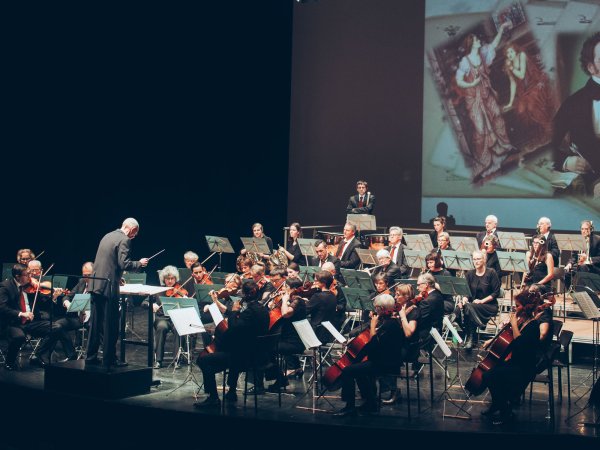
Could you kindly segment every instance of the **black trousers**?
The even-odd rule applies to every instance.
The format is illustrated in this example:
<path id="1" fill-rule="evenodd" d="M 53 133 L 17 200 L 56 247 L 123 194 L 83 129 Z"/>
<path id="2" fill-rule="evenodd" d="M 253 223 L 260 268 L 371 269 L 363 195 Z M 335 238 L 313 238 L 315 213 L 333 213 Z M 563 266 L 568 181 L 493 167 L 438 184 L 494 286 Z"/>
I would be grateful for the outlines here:
<path id="1" fill-rule="evenodd" d="M 67 316 L 59 318 L 54 322 L 61 328 L 63 332 L 59 334 L 58 339 L 62 346 L 66 356 L 69 357 L 74 357 L 76 353 L 74 348 L 73 341 L 69 333 L 70 331 L 79 330 L 83 325 L 80 320 L 78 316 Z"/>
<path id="2" fill-rule="evenodd" d="M 227 384 L 231 390 L 235 391 L 237 385 L 240 369 L 238 364 L 233 364 L 232 355 L 227 352 L 217 352 L 205 355 L 197 358 L 197 364 L 200 368 L 202 372 L 205 392 L 210 395 L 218 395 L 215 374 L 229 368 L 229 373 L 227 381 Z"/>
<path id="3" fill-rule="evenodd" d="M 351 365 L 345 368 L 342 372 L 341 378 L 342 384 L 342 391 L 341 398 L 351 407 L 355 405 L 355 380 L 362 396 L 368 404 L 372 404 L 376 403 L 376 376 L 379 371 L 378 367 L 369 360 L 363 362 Z"/>
<path id="4" fill-rule="evenodd" d="M 118 339 L 119 327 L 119 304 L 118 297 L 109 298 L 99 294 L 91 293 L 92 305 L 90 323 L 90 330 L 88 343 L 86 360 L 92 360 L 97 358 L 100 345 L 102 342 L 105 363 L 111 364 L 116 361 L 116 347 Z"/>
<path id="5" fill-rule="evenodd" d="M 174 325 L 170 319 L 164 316 L 157 316 L 154 322 L 155 334 L 155 338 L 154 347 L 156 355 L 156 362 L 162 362 L 164 357 L 164 352 L 166 337 L 168 332 L 171 331 L 175 333 Z"/>
<path id="6" fill-rule="evenodd" d="M 49 321 L 45 320 L 35 320 L 21 325 L 9 325 L 7 328 L 8 350 L 7 348 L 6 363 L 9 365 L 14 365 L 20 349 L 23 344 L 26 340 L 26 335 L 42 339 L 35 354 L 40 358 L 47 354 L 48 360 L 59 336 L 62 332 L 60 327 L 55 323 L 51 325 Z"/>

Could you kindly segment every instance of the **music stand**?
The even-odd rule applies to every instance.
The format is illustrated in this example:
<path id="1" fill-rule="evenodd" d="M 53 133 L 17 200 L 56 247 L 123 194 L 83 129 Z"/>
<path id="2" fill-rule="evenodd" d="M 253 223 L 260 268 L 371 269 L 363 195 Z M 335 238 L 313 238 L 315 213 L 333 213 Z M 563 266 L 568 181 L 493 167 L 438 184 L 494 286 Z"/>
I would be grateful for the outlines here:
<path id="1" fill-rule="evenodd" d="M 529 248 L 524 233 L 520 232 L 507 232 L 497 231 L 498 236 L 500 244 L 500 247 L 506 250 L 528 250 Z"/>
<path id="2" fill-rule="evenodd" d="M 307 267 L 309 263 L 308 257 L 316 257 L 317 255 L 315 249 L 315 243 L 319 240 L 315 239 L 298 238 L 297 241 L 301 254 L 304 255 Z"/>
<path id="3" fill-rule="evenodd" d="M 182 267 L 184 268 L 177 268 L 179 275 L 179 279 L 181 283 L 182 283 L 187 280 L 190 279 L 191 275 L 191 270 L 186 267 Z"/>
<path id="4" fill-rule="evenodd" d="M 299 266 L 300 270 L 299 271 L 299 275 L 302 279 L 303 282 L 314 279 L 314 275 L 323 270 L 318 266 Z"/>
<path id="5" fill-rule="evenodd" d="M 245 249 L 250 252 L 266 254 L 270 254 L 271 252 L 265 239 L 264 238 L 246 237 L 240 237 L 241 240 Z"/>
<path id="6" fill-rule="evenodd" d="M 356 248 L 355 250 L 360 259 L 363 266 L 368 264 L 377 265 L 378 261 L 376 255 L 378 251 L 371 249 L 364 249 Z"/>
<path id="7" fill-rule="evenodd" d="M 479 246 L 475 237 L 452 236 L 451 239 L 452 246 L 455 251 L 459 251 L 472 253 L 477 250 L 480 250 Z"/>
<path id="8" fill-rule="evenodd" d="M 406 242 L 407 249 L 412 250 L 419 250 L 429 252 L 433 249 L 433 245 L 430 236 L 427 234 L 422 234 L 406 235 L 403 236 Z M 405 250 L 404 250 L 406 255 L 406 248 Z"/>
<path id="9" fill-rule="evenodd" d="M 575 251 L 582 252 L 587 250 L 587 246 L 585 240 L 581 235 L 567 234 L 554 234 L 560 251 Z"/>
<path id="10" fill-rule="evenodd" d="M 227 272 L 216 272 L 216 271 L 211 273 L 211 279 L 214 283 L 218 284 L 223 285 L 225 284 L 226 277 L 231 273 Z"/>
<path id="11" fill-rule="evenodd" d="M 573 285 L 577 286 L 586 287 L 595 292 L 600 292 L 600 275 L 588 272 L 577 272 L 574 280 Z"/>
<path id="12" fill-rule="evenodd" d="M 497 249 L 496 254 L 497 254 L 501 270 L 510 273 L 510 288 L 511 308 L 513 304 L 514 276 L 514 272 L 524 273 L 530 271 L 526 259 L 526 254 L 518 251 L 509 252 L 499 251 Z"/>
<path id="13" fill-rule="evenodd" d="M 407 265 L 413 269 L 421 270 L 426 268 L 427 266 L 425 257 L 431 252 L 423 250 L 416 250 L 404 249 L 404 257 L 405 255 Z"/>
<path id="14" fill-rule="evenodd" d="M 600 316 L 600 312 L 597 305 L 587 291 L 582 291 L 578 292 L 574 292 L 571 294 L 573 298 L 578 304 L 587 320 L 592 320 L 593 325 L 592 342 L 594 349 L 593 369 L 591 373 L 579 386 L 582 386 L 591 374 L 592 382 L 589 388 L 579 398 L 575 403 L 576 403 L 588 393 L 591 391 L 596 382 L 598 373 L 598 346 L 600 343 L 600 328 L 599 324 Z M 566 420 L 567 421 L 576 416 L 588 408 L 592 406 L 590 393 L 590 398 L 584 408 L 578 412 L 568 417 Z M 594 423 L 582 423 L 579 425 L 599 426 L 598 422 Z"/>
<path id="15" fill-rule="evenodd" d="M 364 214 L 347 214 L 346 221 L 347 223 L 355 225 L 359 234 L 362 231 L 368 230 L 369 231 L 377 229 L 376 224 L 376 218 L 374 215 Z"/>
<path id="16" fill-rule="evenodd" d="M 15 263 L 3 263 L 2 266 L 2 281 L 12 278 L 12 269 Z"/>
<path id="17" fill-rule="evenodd" d="M 192 307 L 184 307 L 179 309 L 177 308 L 170 310 L 170 317 L 180 338 L 185 336 L 187 350 L 188 368 L 187 376 L 182 383 L 167 394 L 168 395 L 174 392 L 181 387 L 191 381 L 200 389 L 200 385 L 193 372 L 193 364 L 191 360 L 190 335 L 205 332 L 205 330 L 198 313 L 196 309 Z M 180 356 L 183 352 L 180 345 L 175 361 L 177 361 Z"/>
<path id="18" fill-rule="evenodd" d="M 301 409 L 312 409 L 313 414 L 317 411 L 325 412 L 325 410 L 319 409 L 316 408 L 316 402 L 319 397 L 317 393 L 317 370 L 320 365 L 320 356 L 319 349 L 322 344 L 320 340 L 319 340 L 307 319 L 299 321 L 291 322 L 305 347 L 306 351 L 312 352 L 313 360 L 313 372 L 310 383 L 305 393 L 297 400 L 295 407 Z M 308 393 L 312 387 L 312 408 L 308 408 L 301 406 L 297 406 L 300 400 Z"/>
<path id="19" fill-rule="evenodd" d="M 444 262 L 445 267 L 448 269 L 453 269 L 460 270 L 464 271 L 474 269 L 474 267 L 470 253 L 466 251 L 443 250 L 441 251 Z"/>
<path id="20" fill-rule="evenodd" d="M 139 284 L 143 285 L 146 284 L 147 277 L 147 273 L 140 273 L 124 272 L 122 275 L 123 280 L 124 280 L 126 285 L 130 284 L 133 285 Z"/>
<path id="21" fill-rule="evenodd" d="M 449 276 L 435 276 L 435 281 L 439 284 L 440 288 L 440 292 L 445 295 L 451 295 L 453 296 L 458 295 L 466 297 L 471 297 L 472 295 L 466 278 Z"/>
<path id="22" fill-rule="evenodd" d="M 197 304 L 201 305 L 208 304 L 212 304 L 213 301 L 209 294 L 210 291 L 218 291 L 226 286 L 219 284 L 208 285 L 204 284 L 196 284 L 195 287 L 196 297 L 195 295 Z"/>
<path id="23" fill-rule="evenodd" d="M 369 274 L 365 272 L 357 270 L 350 269 L 346 269 L 342 268 L 341 271 L 343 277 L 348 287 L 357 288 L 370 291 L 368 292 L 375 292 L 375 288 L 373 284 L 372 280 Z"/>
<path id="24" fill-rule="evenodd" d="M 206 262 L 212 255 L 219 253 L 219 263 L 218 267 L 221 271 L 221 265 L 222 253 L 236 253 L 227 237 L 210 236 L 206 235 L 205 238 L 211 255 L 203 261 Z"/>

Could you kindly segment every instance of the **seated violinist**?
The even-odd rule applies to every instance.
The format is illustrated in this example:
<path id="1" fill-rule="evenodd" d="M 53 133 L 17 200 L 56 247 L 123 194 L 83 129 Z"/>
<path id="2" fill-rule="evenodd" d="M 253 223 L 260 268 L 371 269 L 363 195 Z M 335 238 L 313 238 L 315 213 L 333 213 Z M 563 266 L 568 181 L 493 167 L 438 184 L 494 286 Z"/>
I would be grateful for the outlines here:
<path id="1" fill-rule="evenodd" d="M 78 330 L 85 324 L 86 328 L 90 315 L 90 311 L 76 312 L 67 313 L 73 299 L 74 295 L 79 294 L 87 293 L 88 277 L 92 276 L 94 270 L 92 262 L 86 262 L 82 267 L 82 277 L 71 291 L 62 298 L 62 305 L 63 307 L 55 320 L 66 332 Z M 68 359 L 75 359 L 76 355 L 74 351 L 73 353 L 67 356 Z M 79 345 L 83 345 L 82 341 Z"/>
<path id="2" fill-rule="evenodd" d="M 376 291 L 369 295 L 369 299 L 372 303 L 380 294 L 390 294 L 387 276 L 380 274 L 373 278 L 373 284 Z M 362 311 L 361 320 L 363 322 L 363 326 L 353 329 L 350 333 L 350 338 L 359 334 L 367 328 L 371 317 L 370 310 L 366 309 Z"/>
<path id="3" fill-rule="evenodd" d="M 430 332 L 431 328 L 435 328 L 441 332 L 444 313 L 444 303 L 443 296 L 436 286 L 435 278 L 430 274 L 426 273 L 419 276 L 417 280 L 417 288 L 419 292 L 417 298 L 420 299 L 417 304 L 419 311 L 419 320 L 417 329 L 418 337 L 422 344 L 427 343 L 430 339 Z"/>
<path id="4" fill-rule="evenodd" d="M 488 388 L 492 398 L 492 405 L 480 413 L 485 416 L 491 418 L 494 424 L 502 424 L 513 419 L 511 400 L 519 397 L 527 385 L 533 378 L 536 372 L 536 354 L 538 350 L 540 334 L 539 324 L 535 317 L 537 311 L 542 303 L 539 291 L 531 292 L 525 289 L 515 297 L 516 311 L 511 313 L 509 321 L 512 332 L 513 340 L 505 351 L 511 354 L 510 359 L 501 361 L 491 369 L 482 373 L 483 385 Z M 491 339 L 487 345 L 493 345 Z"/>
<path id="5" fill-rule="evenodd" d="M 376 376 L 381 373 L 399 372 L 403 360 L 401 343 L 404 336 L 402 325 L 396 318 L 392 318 L 395 308 L 395 300 L 390 294 L 382 294 L 376 298 L 374 304 L 375 310 L 370 321 L 370 339 L 364 348 L 366 360 L 346 366 L 342 371 L 341 377 L 342 387 L 342 400 L 346 402 L 346 406 L 333 415 L 337 417 L 355 415 L 358 411 L 368 414 L 378 411 L 376 395 Z M 358 385 L 362 398 L 366 401 L 357 409 L 355 405 L 355 380 Z M 403 308 L 400 313 L 403 323 L 407 318 L 407 309 Z"/>
<path id="6" fill-rule="evenodd" d="M 300 281 L 301 281 L 300 276 L 300 268 L 298 264 L 294 262 L 292 262 L 286 267 L 288 281 L 290 279 L 296 279 Z"/>
<path id="7" fill-rule="evenodd" d="M 225 279 L 225 284 L 224 288 L 218 291 L 210 291 L 211 298 L 218 307 L 222 314 L 231 309 L 232 303 L 231 296 L 238 296 L 240 290 L 242 286 L 242 279 L 239 275 L 231 273 L 227 275 Z M 209 313 L 208 305 L 205 305 L 203 309 L 203 313 Z M 208 323 L 212 322 L 212 318 L 206 321 L 203 317 L 202 322 L 204 323 Z"/>
<path id="8" fill-rule="evenodd" d="M 328 330 L 320 324 L 327 321 L 334 323 L 336 319 L 336 312 L 337 300 L 335 296 L 330 290 L 333 281 L 333 277 L 330 272 L 325 271 L 321 271 L 315 274 L 315 280 L 313 284 L 319 291 L 311 296 L 307 304 L 307 315 L 310 316 L 309 321 L 319 340 L 323 343 L 327 343 L 331 341 L 332 337 Z"/>
<path id="9" fill-rule="evenodd" d="M 196 292 L 195 285 L 210 285 L 214 284 L 209 274 L 203 266 L 198 262 L 194 262 L 190 267 L 191 273 L 191 277 L 183 286 L 186 290 L 189 296 L 193 296 Z"/>
<path id="10" fill-rule="evenodd" d="M 236 265 L 238 272 L 242 279 L 248 279 L 252 278 L 251 269 L 253 263 L 252 259 L 243 256 L 239 256 L 237 259 Z"/>
<path id="11" fill-rule="evenodd" d="M 329 290 L 336 298 L 336 319 L 331 323 L 339 330 L 345 318 L 346 308 L 347 301 L 339 287 L 340 283 L 337 277 L 337 272 L 335 266 L 332 262 L 327 262 L 322 266 L 322 270 L 329 272 L 333 276 L 333 280 L 329 289 Z"/>
<path id="12" fill-rule="evenodd" d="M 43 367 L 48 364 L 54 346 L 59 338 L 67 339 L 60 327 L 41 317 L 34 299 L 34 295 L 27 293 L 26 288 L 30 283 L 30 275 L 26 266 L 21 264 L 15 264 L 12 269 L 12 277 L 0 283 L 0 318 L 6 329 L 8 340 L 8 348 L 5 361 L 5 369 L 10 370 L 16 369 L 16 362 L 19 351 L 26 339 L 26 335 L 42 338 L 41 342 L 29 360 L 31 366 Z"/>
<path id="13" fill-rule="evenodd" d="M 242 285 L 242 302 L 234 302 L 230 312 L 227 316 L 227 331 L 216 341 L 218 345 L 215 353 L 206 353 L 197 358 L 197 362 L 202 372 L 204 385 L 204 389 L 208 396 L 204 401 L 194 403 L 194 407 L 218 407 L 220 403 L 216 383 L 215 374 L 229 367 L 229 373 L 227 380 L 229 390 L 225 397 L 225 401 L 232 403 L 237 401 L 236 388 L 240 370 L 245 368 L 250 362 L 255 350 L 257 337 L 267 334 L 269 323 L 268 309 L 259 304 L 259 290 L 257 284 L 250 279 Z"/>
<path id="14" fill-rule="evenodd" d="M 163 367 L 164 350 L 167 333 L 170 331 L 176 334 L 175 329 L 170 317 L 165 315 L 162 306 L 159 296 L 156 296 L 152 306 L 155 314 L 154 325 L 154 338 L 155 361 L 154 368 L 159 369 Z M 179 285 L 179 272 L 175 266 L 169 265 L 163 268 L 159 273 L 159 280 L 161 285 L 172 288 L 168 291 L 166 291 L 165 296 L 180 298 L 187 297 L 187 291 Z"/>
<path id="15" fill-rule="evenodd" d="M 184 263 L 186 268 L 191 269 L 192 265 L 197 262 L 198 262 L 199 258 L 198 254 L 192 251 L 187 251 L 184 255 Z"/>
<path id="16" fill-rule="evenodd" d="M 265 300 L 267 295 L 275 289 L 273 285 L 265 275 L 265 266 L 260 264 L 256 264 L 251 267 L 250 271 L 252 278 L 256 283 L 259 289 L 259 296 L 261 300 Z M 281 277 L 283 275 L 280 273 Z"/>
<path id="17" fill-rule="evenodd" d="M 419 352 L 418 345 L 418 336 L 416 332 L 417 325 L 419 318 L 419 309 L 415 306 L 414 299 L 415 297 L 412 285 L 408 284 L 400 284 L 395 289 L 395 312 L 394 316 L 400 323 L 403 333 L 403 339 L 399 345 L 402 352 L 402 362 L 409 361 L 416 361 Z M 380 391 L 383 393 L 390 391 L 389 397 L 380 401 L 385 405 L 393 404 L 401 400 L 400 390 L 397 387 L 397 377 L 382 377 L 380 380 Z"/>

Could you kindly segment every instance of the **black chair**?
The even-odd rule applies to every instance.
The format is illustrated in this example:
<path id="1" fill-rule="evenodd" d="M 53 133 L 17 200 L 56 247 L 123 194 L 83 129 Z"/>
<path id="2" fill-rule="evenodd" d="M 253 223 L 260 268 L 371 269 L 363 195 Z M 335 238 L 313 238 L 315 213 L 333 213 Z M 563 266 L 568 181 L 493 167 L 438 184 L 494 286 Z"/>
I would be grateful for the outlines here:
<path id="1" fill-rule="evenodd" d="M 382 373 L 378 374 L 377 379 L 379 381 L 383 378 L 388 377 L 397 379 L 400 378 L 400 379 L 404 378 L 406 382 L 406 395 L 407 413 L 407 417 L 410 421 L 411 417 L 411 408 L 410 385 L 410 381 L 412 377 L 416 382 L 418 412 L 421 413 L 420 396 L 420 382 L 418 372 L 416 377 L 411 373 L 410 366 L 411 361 L 406 361 L 404 364 L 405 371 L 404 376 L 401 372 L 401 367 L 396 371 L 388 373 Z M 382 393 L 380 388 L 378 394 L 378 408 L 381 408 L 381 401 Z"/>
<path id="2" fill-rule="evenodd" d="M 566 367 L 567 373 L 567 384 L 568 390 L 567 392 L 569 405 L 571 401 L 571 387 L 570 364 L 569 357 L 570 347 L 574 332 L 568 330 L 562 330 L 558 338 L 559 349 L 558 353 L 552 362 L 552 366 L 558 368 L 558 382 L 560 387 L 559 396 L 562 402 L 562 369 Z"/>
<path id="3" fill-rule="evenodd" d="M 531 405 L 533 392 L 533 384 L 536 383 L 548 384 L 548 407 L 550 414 L 550 418 L 553 422 L 555 416 L 554 399 L 554 394 L 553 365 L 552 363 L 559 353 L 560 348 L 557 343 L 552 343 L 547 350 L 541 363 L 543 366 L 546 373 L 538 373 L 531 381 L 529 385 L 530 388 L 529 393 L 529 402 Z"/>
<path id="4" fill-rule="evenodd" d="M 556 319 L 553 319 L 552 324 L 553 322 L 553 338 L 557 341 L 558 341 L 560 333 L 562 329 L 564 322 Z"/>

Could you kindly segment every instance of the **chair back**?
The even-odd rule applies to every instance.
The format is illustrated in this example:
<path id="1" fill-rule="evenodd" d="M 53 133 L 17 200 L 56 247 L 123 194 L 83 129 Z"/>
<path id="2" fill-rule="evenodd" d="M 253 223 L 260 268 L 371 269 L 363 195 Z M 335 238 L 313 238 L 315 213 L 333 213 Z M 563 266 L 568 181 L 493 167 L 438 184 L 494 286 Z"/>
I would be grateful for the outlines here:
<path id="1" fill-rule="evenodd" d="M 553 322 L 553 335 L 556 340 L 558 340 L 561 330 L 562 330 L 563 322 L 559 320 L 553 319 L 552 324 Z"/>
<path id="2" fill-rule="evenodd" d="M 572 331 L 568 330 L 562 330 L 559 337 L 559 342 L 563 351 L 567 351 L 571 343 L 574 334 Z"/>
<path id="3" fill-rule="evenodd" d="M 269 360 L 271 355 L 277 352 L 278 344 L 279 340 L 281 336 L 281 333 L 277 333 L 273 334 L 269 334 L 265 335 L 257 336 L 256 341 L 256 345 L 254 355 L 256 363 L 261 364 Z"/>

